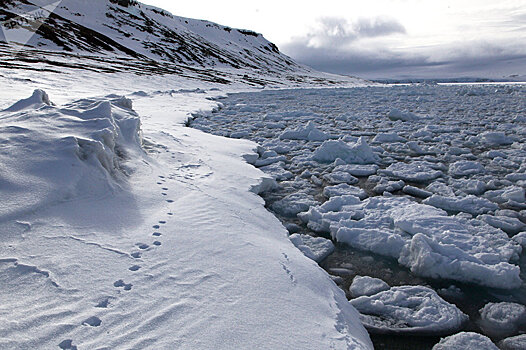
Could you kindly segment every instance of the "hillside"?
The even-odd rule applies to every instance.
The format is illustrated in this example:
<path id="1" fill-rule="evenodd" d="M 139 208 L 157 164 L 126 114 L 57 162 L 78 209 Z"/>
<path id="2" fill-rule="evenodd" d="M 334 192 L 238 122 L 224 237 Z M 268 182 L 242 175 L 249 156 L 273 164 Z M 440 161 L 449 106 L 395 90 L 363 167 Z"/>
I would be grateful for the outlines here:
<path id="1" fill-rule="evenodd" d="M 175 16 L 163 10 L 133 1 L 109 0 L 64 0 L 41 8 L 26 0 L 11 0 L 0 3 L 0 16 L 4 24 L 13 22 L 13 26 L 3 25 L 4 36 L 0 40 L 8 43 L 26 45 L 22 47 L 17 45 L 17 51 L 21 51 L 22 61 L 64 61 L 63 56 L 70 66 L 71 58 L 84 57 L 83 64 L 104 71 L 121 70 L 130 63 L 133 70 L 149 74 L 156 73 L 168 73 L 183 74 L 206 70 L 205 76 L 213 75 L 216 81 L 227 83 L 239 79 L 253 85 L 267 85 L 279 81 L 317 83 L 353 83 L 357 79 L 320 73 L 298 63 L 280 52 L 277 46 L 265 39 L 262 35 L 249 30 L 236 29 L 206 21 Z M 104 57 L 102 64 L 96 57 Z M 33 14 L 45 15 L 43 19 Z"/>

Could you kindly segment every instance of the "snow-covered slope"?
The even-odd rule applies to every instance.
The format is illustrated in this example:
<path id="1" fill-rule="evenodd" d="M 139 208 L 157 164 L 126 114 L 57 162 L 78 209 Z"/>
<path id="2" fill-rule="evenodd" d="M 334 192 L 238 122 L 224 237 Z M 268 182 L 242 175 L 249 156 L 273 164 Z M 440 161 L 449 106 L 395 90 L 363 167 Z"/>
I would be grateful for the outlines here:
<path id="1" fill-rule="evenodd" d="M 275 45 L 265 39 L 262 35 L 249 30 L 235 29 L 210 22 L 174 16 L 166 11 L 134 1 L 102 0 L 62 0 L 49 14 L 42 25 L 25 16 L 29 24 L 3 28 L 5 35 L 0 41 L 21 44 L 41 50 L 79 55 L 115 57 L 132 59 L 136 62 L 141 60 L 144 71 L 164 73 L 162 69 L 148 69 L 148 66 L 163 66 L 180 73 L 190 67 L 195 69 L 244 70 L 240 75 L 247 83 L 267 85 L 270 77 L 278 77 L 289 82 L 302 81 L 309 76 L 311 82 L 325 83 L 330 82 L 358 82 L 358 79 L 320 73 L 295 62 L 289 57 L 281 53 Z M 25 0 L 12 0 L 0 3 L 0 19 L 7 23 L 17 15 L 31 13 L 38 13 L 38 7 Z M 224 74 L 218 74 L 217 79 L 225 79 Z"/>
<path id="2" fill-rule="evenodd" d="M 263 199 L 253 193 L 272 185 L 271 179 L 244 161 L 243 156 L 255 153 L 256 145 L 248 141 L 228 140 L 183 127 L 188 112 L 212 108 L 216 103 L 205 99 L 219 93 L 196 90 L 153 92 L 141 91 L 130 95 L 131 100 L 114 95 L 77 99 L 58 105 L 43 90 L 36 90 L 30 98 L 23 99 L 0 112 L 1 153 L 0 190 L 3 198 L 0 215 L 0 323 L 0 348 L 17 349 L 37 348 L 90 349 L 96 348 L 207 349 L 259 348 L 266 349 L 372 349 L 371 344 L 356 312 L 326 273 L 294 247 L 278 220 L 265 209 Z M 28 86 L 35 84 L 11 79 L 11 83 Z M 139 117 L 144 121 L 140 130 Z"/>

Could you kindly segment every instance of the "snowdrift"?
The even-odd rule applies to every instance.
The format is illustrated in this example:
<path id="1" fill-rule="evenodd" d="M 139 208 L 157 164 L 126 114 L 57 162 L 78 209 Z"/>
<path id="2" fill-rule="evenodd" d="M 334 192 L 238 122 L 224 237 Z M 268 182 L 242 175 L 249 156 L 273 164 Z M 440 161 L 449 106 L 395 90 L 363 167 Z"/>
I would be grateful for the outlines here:
<path id="1" fill-rule="evenodd" d="M 4 193 L 0 207 L 0 222 L 17 216 L 24 212 L 34 211 L 43 206 L 48 206 L 90 194 L 102 197 L 125 184 L 124 180 L 133 170 L 125 160 L 142 156 L 140 119 L 132 109 L 132 102 L 124 97 L 110 96 L 104 99 L 86 99 L 76 101 L 63 107 L 54 106 L 45 91 L 35 90 L 31 97 L 19 101 L 10 107 L 0 112 L 0 138 L 4 140 L 0 158 L 0 183 Z"/>

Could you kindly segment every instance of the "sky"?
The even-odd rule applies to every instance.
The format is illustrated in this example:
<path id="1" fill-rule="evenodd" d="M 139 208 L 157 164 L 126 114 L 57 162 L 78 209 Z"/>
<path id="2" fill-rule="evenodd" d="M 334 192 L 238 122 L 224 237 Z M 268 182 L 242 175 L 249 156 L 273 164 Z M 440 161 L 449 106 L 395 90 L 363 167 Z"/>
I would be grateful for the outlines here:
<path id="1" fill-rule="evenodd" d="M 359 76 L 366 78 L 454 78 L 463 77 L 506 78 L 526 75 L 526 0 L 373 0 L 329 0 L 313 2 L 290 0 L 242 1 L 235 0 L 207 1 L 142 0 L 142 2 L 163 8 L 178 16 L 202 19 L 237 28 L 250 29 L 260 33 L 279 47 L 281 51 L 300 62 L 322 71 Z"/>

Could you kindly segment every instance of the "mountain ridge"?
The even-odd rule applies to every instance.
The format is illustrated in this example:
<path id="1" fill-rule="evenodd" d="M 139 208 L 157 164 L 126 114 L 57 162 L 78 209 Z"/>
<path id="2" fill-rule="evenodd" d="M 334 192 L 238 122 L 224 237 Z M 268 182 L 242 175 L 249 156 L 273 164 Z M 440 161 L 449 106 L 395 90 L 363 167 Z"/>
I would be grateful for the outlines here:
<path id="1" fill-rule="evenodd" d="M 19 45 L 18 50 L 27 51 L 49 52 L 52 57 L 58 52 L 62 54 L 90 56 L 99 55 L 120 59 L 132 58 L 143 61 L 145 65 L 151 64 L 178 69 L 207 69 L 222 72 L 230 70 L 238 71 L 242 78 L 249 76 L 249 83 L 257 85 L 266 85 L 260 77 L 284 79 L 292 83 L 306 80 L 318 84 L 323 83 L 350 82 L 353 78 L 317 72 L 308 67 L 297 63 L 291 58 L 281 53 L 276 45 L 265 39 L 263 35 L 246 29 L 237 29 L 207 21 L 175 16 L 162 9 L 132 0 L 62 0 L 43 23 L 29 21 L 11 29 L 3 28 L 5 33 L 4 42 L 16 43 L 17 34 L 36 32 L 25 44 L 23 48 Z M 27 0 L 9 0 L 0 4 L 0 19 L 5 23 L 11 19 L 36 10 L 38 6 Z M 12 40 L 6 40 L 8 33 Z"/>

